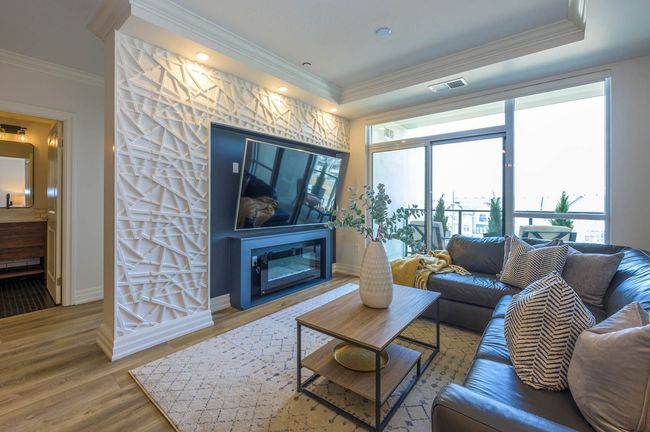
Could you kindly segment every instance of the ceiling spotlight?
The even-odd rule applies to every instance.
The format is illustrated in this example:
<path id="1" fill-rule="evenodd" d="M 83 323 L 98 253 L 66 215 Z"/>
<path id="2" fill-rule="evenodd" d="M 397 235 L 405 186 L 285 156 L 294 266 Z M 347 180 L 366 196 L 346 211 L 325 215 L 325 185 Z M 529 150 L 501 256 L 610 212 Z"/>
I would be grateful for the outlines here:
<path id="1" fill-rule="evenodd" d="M 209 56 L 207 53 L 203 52 L 197 52 L 195 55 L 196 59 L 200 61 L 205 61 L 209 60 Z"/>
<path id="2" fill-rule="evenodd" d="M 330 112 L 335 113 L 339 110 L 336 108 L 332 108 L 331 107 Z"/>
<path id="3" fill-rule="evenodd" d="M 389 27 L 381 27 L 377 29 L 376 29 L 375 33 L 377 36 L 384 37 L 389 35 L 393 32 L 392 31 Z"/>
<path id="4" fill-rule="evenodd" d="M 280 91 L 280 92 L 284 93 L 288 91 L 288 88 L 285 86 L 280 86 L 279 88 L 278 86 L 278 91 Z"/>
<path id="5" fill-rule="evenodd" d="M 312 63 L 307 61 L 303 62 L 302 61 L 302 66 L 307 68 L 312 66 Z"/>
<path id="6" fill-rule="evenodd" d="M 25 140 L 26 142 L 26 129 L 21 129 L 17 131 L 17 135 L 19 135 L 19 139 L 24 142 Z"/>

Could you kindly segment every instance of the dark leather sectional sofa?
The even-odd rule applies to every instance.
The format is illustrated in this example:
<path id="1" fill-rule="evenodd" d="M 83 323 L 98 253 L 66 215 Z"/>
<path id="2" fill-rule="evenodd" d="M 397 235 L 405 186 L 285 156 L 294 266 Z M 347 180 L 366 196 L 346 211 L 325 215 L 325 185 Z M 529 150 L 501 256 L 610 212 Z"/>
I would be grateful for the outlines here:
<path id="1" fill-rule="evenodd" d="M 474 360 L 463 385 L 451 384 L 442 389 L 432 405 L 432 428 L 434 432 L 531 431 L 590 431 L 594 430 L 581 415 L 569 391 L 555 392 L 533 389 L 519 380 L 511 363 L 503 331 L 504 315 L 509 302 L 519 289 L 501 283 L 496 275 L 503 265 L 504 241 L 503 237 L 475 238 L 456 236 L 450 240 L 448 248 L 453 261 L 473 273 L 470 277 L 453 274 L 431 275 L 427 285 L 430 290 L 441 292 L 441 321 L 483 333 Z M 625 255 L 611 283 L 605 298 L 605 309 L 589 307 L 599 322 L 631 302 L 637 301 L 650 312 L 650 257 L 648 252 L 627 247 L 582 243 L 569 243 L 576 249 L 584 253 L 601 253 L 610 254 L 623 251 Z M 541 240 L 529 240 L 533 244 L 543 244 Z M 426 315 L 435 316 L 433 311 L 428 311 Z"/>

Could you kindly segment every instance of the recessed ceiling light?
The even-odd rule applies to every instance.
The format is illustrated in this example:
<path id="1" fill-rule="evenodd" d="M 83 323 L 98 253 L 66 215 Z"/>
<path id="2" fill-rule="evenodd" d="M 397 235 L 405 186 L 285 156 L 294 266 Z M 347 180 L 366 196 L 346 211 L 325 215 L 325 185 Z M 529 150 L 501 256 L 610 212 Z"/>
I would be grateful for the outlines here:
<path id="1" fill-rule="evenodd" d="M 392 30 L 388 27 L 381 27 L 377 29 L 376 28 L 375 34 L 378 36 L 382 37 L 390 35 L 392 32 Z"/>
<path id="2" fill-rule="evenodd" d="M 302 66 L 307 68 L 312 66 L 312 63 L 307 61 L 303 62 L 302 61 Z"/>
<path id="3" fill-rule="evenodd" d="M 336 108 L 332 108 L 331 107 L 330 112 L 335 113 L 339 110 Z"/>
<path id="4" fill-rule="evenodd" d="M 280 86 L 279 88 L 278 86 L 278 91 L 283 92 L 283 93 L 288 91 L 288 88 L 285 86 Z"/>
<path id="5" fill-rule="evenodd" d="M 203 52 L 197 52 L 195 55 L 196 59 L 202 61 L 206 61 L 209 59 L 209 55 L 207 53 Z"/>

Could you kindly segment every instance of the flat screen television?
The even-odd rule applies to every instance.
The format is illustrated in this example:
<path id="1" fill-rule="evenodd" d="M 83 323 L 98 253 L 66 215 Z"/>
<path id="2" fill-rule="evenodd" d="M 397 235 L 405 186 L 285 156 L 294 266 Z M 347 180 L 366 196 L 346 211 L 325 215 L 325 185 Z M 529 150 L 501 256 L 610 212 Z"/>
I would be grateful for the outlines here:
<path id="1" fill-rule="evenodd" d="M 335 203 L 341 165 L 341 158 L 306 151 L 247 138 L 241 172 L 240 186 L 235 225 L 236 230 L 319 224 L 329 222 Z"/>

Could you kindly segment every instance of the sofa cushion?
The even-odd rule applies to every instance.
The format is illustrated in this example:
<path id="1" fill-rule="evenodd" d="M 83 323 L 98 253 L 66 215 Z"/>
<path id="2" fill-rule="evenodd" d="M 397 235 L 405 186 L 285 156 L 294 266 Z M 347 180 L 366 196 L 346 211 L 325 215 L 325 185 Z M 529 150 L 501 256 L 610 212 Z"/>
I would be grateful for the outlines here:
<path id="1" fill-rule="evenodd" d="M 562 272 L 562 276 L 565 280 L 580 296 L 585 303 L 601 307 L 603 306 L 603 299 L 612 279 L 625 253 L 620 252 L 615 254 L 602 254 L 582 253 L 569 246 L 569 250 L 564 268 Z"/>
<path id="2" fill-rule="evenodd" d="M 442 298 L 489 308 L 494 308 L 500 299 L 505 295 L 518 293 L 519 290 L 500 282 L 495 275 L 478 273 L 473 273 L 470 275 L 461 275 L 454 273 L 448 273 L 444 274 L 431 274 L 428 281 L 428 290 L 435 291 L 442 293 Z"/>
<path id="3" fill-rule="evenodd" d="M 535 248 L 514 236 L 511 238 L 511 245 L 509 257 L 503 269 L 500 280 L 505 283 L 521 288 L 525 287 L 554 271 L 561 273 L 565 263 L 568 250 L 568 245 L 542 247 L 544 248 Z"/>
<path id="4" fill-rule="evenodd" d="M 569 370 L 569 386 L 577 405 L 584 416 L 597 430 L 640 431 L 650 430 L 650 341 L 650 321 L 648 313 L 636 302 L 628 305 L 603 322 L 582 333 L 577 342 Z"/>
<path id="5" fill-rule="evenodd" d="M 517 376 L 513 367 L 507 364 L 483 359 L 476 359 L 467 375 L 464 386 L 469 389 L 505 404 L 528 412 L 582 432 L 594 432 L 591 427 L 581 415 L 571 395 L 568 391 L 553 392 L 536 390 L 523 383 Z"/>
<path id="6" fill-rule="evenodd" d="M 650 312 L 650 257 L 648 252 L 641 250 L 629 248 L 623 248 L 624 256 L 605 296 L 605 309 L 608 315 L 612 315 L 626 305 L 632 302 L 639 302 L 644 309 Z"/>
<path id="7" fill-rule="evenodd" d="M 475 358 L 495 361 L 507 364 L 511 364 L 510 357 L 506 341 L 504 335 L 504 318 L 493 318 L 488 324 L 483 334 L 476 353 Z"/>
<path id="8" fill-rule="evenodd" d="M 452 259 L 453 264 L 459 265 L 472 272 L 491 274 L 496 274 L 500 272 L 503 265 L 504 237 L 490 237 L 478 238 L 455 235 L 448 242 L 447 249 Z"/>
<path id="9" fill-rule="evenodd" d="M 595 324 L 595 319 L 572 288 L 565 282 L 557 272 L 552 273 L 530 285 L 512 300 L 506 312 L 504 332 L 511 355 L 511 360 L 520 379 L 533 388 L 558 391 L 568 387 L 567 377 L 569 364 L 575 343 L 581 332 Z"/>

